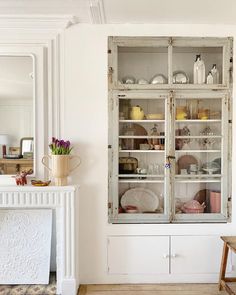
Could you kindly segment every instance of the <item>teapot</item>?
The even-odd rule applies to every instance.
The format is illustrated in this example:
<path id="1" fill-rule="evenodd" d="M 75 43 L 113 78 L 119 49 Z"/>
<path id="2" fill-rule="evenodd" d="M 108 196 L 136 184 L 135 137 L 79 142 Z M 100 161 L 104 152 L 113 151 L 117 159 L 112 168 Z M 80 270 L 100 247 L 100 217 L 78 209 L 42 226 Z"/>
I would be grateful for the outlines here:
<path id="1" fill-rule="evenodd" d="M 130 118 L 133 120 L 143 120 L 144 118 L 144 112 L 140 106 L 138 104 L 137 106 L 133 106 L 131 109 L 130 114 Z"/>

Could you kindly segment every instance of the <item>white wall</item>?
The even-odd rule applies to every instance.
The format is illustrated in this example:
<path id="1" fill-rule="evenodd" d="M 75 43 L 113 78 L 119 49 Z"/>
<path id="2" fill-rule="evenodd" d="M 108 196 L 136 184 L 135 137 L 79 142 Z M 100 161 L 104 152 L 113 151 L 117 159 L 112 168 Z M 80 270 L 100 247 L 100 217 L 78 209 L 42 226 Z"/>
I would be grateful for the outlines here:
<path id="1" fill-rule="evenodd" d="M 107 253 L 106 237 L 111 234 L 128 235 L 188 234 L 219 234 L 236 233 L 236 217 L 234 213 L 233 223 L 218 225 L 211 224 L 185 225 L 110 225 L 107 221 L 107 204 L 108 190 L 107 186 L 108 162 L 107 156 L 108 112 L 107 65 L 107 36 L 111 35 L 170 36 L 231 36 L 236 37 L 236 26 L 184 25 L 82 25 L 78 24 L 66 30 L 65 37 L 65 100 L 64 137 L 69 139 L 75 144 L 74 153 L 79 154 L 82 159 L 82 164 L 72 177 L 73 182 L 80 184 L 80 219 L 80 283 L 100 283 L 125 281 L 121 278 L 108 276 L 106 267 Z M 233 178 L 235 177 L 236 169 L 233 167 Z M 235 181 L 233 187 L 233 196 L 235 191 Z M 233 163 L 236 155 L 233 151 Z M 234 136 L 234 147 L 236 142 L 236 136 Z M 236 107 L 234 103 L 234 115 Z M 236 135 L 236 127 L 233 134 Z"/>

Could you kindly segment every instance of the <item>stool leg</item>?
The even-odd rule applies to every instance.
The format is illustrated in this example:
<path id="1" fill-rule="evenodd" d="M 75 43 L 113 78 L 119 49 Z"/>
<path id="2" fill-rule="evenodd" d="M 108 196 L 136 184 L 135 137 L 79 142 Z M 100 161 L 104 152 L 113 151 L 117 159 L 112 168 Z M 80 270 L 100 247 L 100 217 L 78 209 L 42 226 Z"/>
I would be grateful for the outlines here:
<path id="1" fill-rule="evenodd" d="M 219 280 L 218 286 L 219 290 L 222 290 L 222 287 L 221 280 L 224 280 L 225 278 L 226 268 L 227 264 L 228 254 L 229 249 L 226 242 L 224 242 L 222 257 L 221 264 Z"/>

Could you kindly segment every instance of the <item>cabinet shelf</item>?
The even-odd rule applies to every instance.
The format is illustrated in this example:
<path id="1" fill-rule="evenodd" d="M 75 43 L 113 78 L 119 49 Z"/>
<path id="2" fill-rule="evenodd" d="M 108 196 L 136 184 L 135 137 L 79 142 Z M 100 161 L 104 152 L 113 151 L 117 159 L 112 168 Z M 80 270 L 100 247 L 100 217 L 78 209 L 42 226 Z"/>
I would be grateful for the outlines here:
<path id="1" fill-rule="evenodd" d="M 185 178 L 187 179 L 176 179 L 175 182 L 178 183 L 220 183 L 221 181 L 221 179 L 189 179 Z"/>
<path id="2" fill-rule="evenodd" d="M 177 89 L 186 90 L 222 90 L 227 89 L 228 85 L 218 84 L 171 84 L 173 83 L 165 84 L 144 84 L 146 85 L 138 84 L 128 84 L 116 83 L 116 84 L 115 88 L 121 90 L 167 90 L 171 88 L 173 90 L 179 90 Z"/>
<path id="3" fill-rule="evenodd" d="M 163 153 L 166 151 L 164 150 L 119 150 L 119 153 Z"/>
<path id="4" fill-rule="evenodd" d="M 209 178 L 221 178 L 222 176 L 222 174 L 197 174 L 195 175 L 187 174 L 185 175 L 175 175 L 175 178 L 189 179 L 190 178 L 202 178 L 200 179 Z"/>
<path id="5" fill-rule="evenodd" d="M 120 123 L 165 123 L 165 120 L 119 120 Z"/>
<path id="6" fill-rule="evenodd" d="M 122 135 L 118 137 L 121 139 L 164 139 L 167 137 L 163 136 L 130 136 Z"/>
<path id="7" fill-rule="evenodd" d="M 220 150 L 175 150 L 176 153 L 219 153 L 222 151 Z"/>
<path id="8" fill-rule="evenodd" d="M 135 179 L 133 180 L 119 180 L 119 183 L 164 183 L 164 180 L 156 180 L 140 179 Z"/>
<path id="9" fill-rule="evenodd" d="M 119 178 L 128 178 L 126 177 L 133 178 L 141 177 L 152 178 L 164 178 L 164 175 L 162 174 L 144 174 L 146 175 L 138 174 L 119 174 L 119 176 L 118 174 Z"/>
<path id="10" fill-rule="evenodd" d="M 218 138 L 222 138 L 222 136 L 220 135 L 211 135 L 213 136 L 209 135 L 201 135 L 197 136 L 175 136 L 176 139 L 194 139 L 209 138 L 213 138 L 217 139 Z"/>
<path id="11" fill-rule="evenodd" d="M 184 120 L 175 120 L 176 123 L 186 123 L 184 124 L 189 123 L 221 123 L 222 120 L 220 119 L 209 119 L 205 120 L 197 119 L 188 119 Z"/>

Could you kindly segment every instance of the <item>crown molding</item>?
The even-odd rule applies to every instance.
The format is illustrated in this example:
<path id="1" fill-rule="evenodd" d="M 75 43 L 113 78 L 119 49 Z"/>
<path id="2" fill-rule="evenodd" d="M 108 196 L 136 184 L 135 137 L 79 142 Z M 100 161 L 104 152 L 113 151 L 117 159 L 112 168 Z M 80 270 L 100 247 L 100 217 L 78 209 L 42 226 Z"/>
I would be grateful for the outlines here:
<path id="1" fill-rule="evenodd" d="M 92 23 L 95 24 L 105 24 L 106 22 L 105 13 L 104 9 L 103 0 L 90 0 L 89 2 L 90 18 Z"/>
<path id="2" fill-rule="evenodd" d="M 41 15 L 37 14 L 25 15 L 1 15 L 0 13 L 0 29 L 38 29 L 42 30 L 53 29 L 66 29 L 73 25 L 78 23 L 78 19 L 76 16 L 72 15 Z"/>

